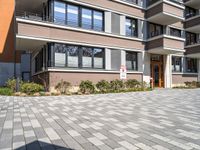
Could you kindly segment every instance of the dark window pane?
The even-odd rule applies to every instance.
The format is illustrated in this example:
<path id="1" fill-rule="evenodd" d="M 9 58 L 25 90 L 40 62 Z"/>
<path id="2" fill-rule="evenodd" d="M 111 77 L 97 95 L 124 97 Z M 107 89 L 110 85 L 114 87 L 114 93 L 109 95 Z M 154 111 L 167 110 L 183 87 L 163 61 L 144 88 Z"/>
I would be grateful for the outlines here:
<path id="1" fill-rule="evenodd" d="M 135 19 L 128 19 L 127 17 L 126 22 L 126 35 L 128 36 L 132 36 L 137 37 L 137 20 Z"/>
<path id="2" fill-rule="evenodd" d="M 95 48 L 93 49 L 94 57 L 94 68 L 101 69 L 103 69 L 104 53 L 102 49 L 101 49 Z"/>
<path id="3" fill-rule="evenodd" d="M 172 57 L 172 71 L 175 72 L 181 72 L 182 70 L 182 58 L 180 57 L 174 57 L 176 56 Z"/>
<path id="4" fill-rule="evenodd" d="M 126 66 L 128 70 L 137 70 L 137 53 L 133 52 L 126 52 Z"/>
<path id="5" fill-rule="evenodd" d="M 197 73 L 197 59 L 187 58 L 186 61 L 186 71 L 192 73 Z"/>

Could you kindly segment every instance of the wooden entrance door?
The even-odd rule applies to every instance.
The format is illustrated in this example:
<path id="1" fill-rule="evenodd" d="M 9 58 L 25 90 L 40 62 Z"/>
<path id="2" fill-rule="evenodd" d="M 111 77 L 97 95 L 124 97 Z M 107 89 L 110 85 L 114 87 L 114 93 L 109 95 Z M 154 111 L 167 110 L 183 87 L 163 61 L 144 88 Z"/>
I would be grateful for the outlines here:
<path id="1" fill-rule="evenodd" d="M 163 57 L 162 56 L 158 57 L 160 59 L 156 60 L 152 59 L 151 62 L 151 74 L 152 82 L 152 86 L 155 87 L 161 88 L 164 87 L 164 76 L 163 61 Z"/>

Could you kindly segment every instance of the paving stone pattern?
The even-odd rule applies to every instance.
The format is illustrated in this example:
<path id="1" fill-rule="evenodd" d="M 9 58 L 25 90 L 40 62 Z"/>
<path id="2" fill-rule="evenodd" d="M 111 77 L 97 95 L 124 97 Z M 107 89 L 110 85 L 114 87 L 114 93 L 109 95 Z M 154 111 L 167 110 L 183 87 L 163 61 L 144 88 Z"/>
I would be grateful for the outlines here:
<path id="1" fill-rule="evenodd" d="M 140 149 L 145 150 L 190 150 L 195 149 L 200 150 L 200 89 L 190 90 L 176 90 L 164 89 L 162 90 L 156 90 L 152 92 L 143 92 L 99 95 L 77 96 L 43 97 L 0 97 L 0 150 L 7 150 L 11 149 L 22 150 L 44 150 L 56 150 L 54 149 L 64 150 L 136 150 Z"/>

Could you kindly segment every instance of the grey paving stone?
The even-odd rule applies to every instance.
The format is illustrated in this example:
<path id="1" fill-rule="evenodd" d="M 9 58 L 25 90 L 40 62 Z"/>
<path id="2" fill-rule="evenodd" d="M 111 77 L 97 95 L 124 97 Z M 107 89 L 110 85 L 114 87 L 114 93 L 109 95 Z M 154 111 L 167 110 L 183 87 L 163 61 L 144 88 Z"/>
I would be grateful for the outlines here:
<path id="1" fill-rule="evenodd" d="M 70 149 L 99 150 L 114 149 L 118 150 L 131 149 L 147 149 L 168 150 L 166 149 L 181 150 L 200 149 L 200 98 L 199 89 L 189 90 L 178 90 L 165 89 L 161 90 L 155 90 L 152 92 L 143 92 L 127 93 L 113 94 L 77 96 L 43 97 L 0 97 L 0 149 L 18 147 L 24 148 L 25 143 L 27 149 L 61 149 L 66 148 Z"/>

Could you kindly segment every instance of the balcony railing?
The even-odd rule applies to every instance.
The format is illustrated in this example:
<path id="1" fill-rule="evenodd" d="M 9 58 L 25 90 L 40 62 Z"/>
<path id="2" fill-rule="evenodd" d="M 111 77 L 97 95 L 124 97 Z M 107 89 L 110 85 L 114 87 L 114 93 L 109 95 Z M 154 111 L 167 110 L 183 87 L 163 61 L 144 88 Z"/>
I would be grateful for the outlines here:
<path id="1" fill-rule="evenodd" d="M 84 29 L 97 31 L 100 32 L 104 32 L 103 29 L 103 25 L 101 26 L 102 25 L 97 25 L 93 24 L 93 25 L 89 23 L 85 22 L 84 23 L 82 22 L 80 26 L 80 23 L 77 19 L 77 22 L 74 18 L 74 20 L 70 19 L 72 20 L 66 20 L 63 18 L 55 17 L 57 18 L 51 19 L 53 17 L 46 16 L 42 14 L 28 12 L 22 11 L 16 11 L 16 17 L 25 19 L 30 20 L 42 22 L 56 24 L 56 25 L 60 25 L 72 27 Z"/>
<path id="2" fill-rule="evenodd" d="M 148 37 L 151 38 L 161 35 L 167 35 L 180 38 L 184 38 L 184 36 L 182 33 L 181 35 L 175 32 L 173 33 L 169 32 L 163 33 L 162 31 L 156 30 L 158 31 L 154 31 L 150 33 L 149 33 Z"/>
<path id="3" fill-rule="evenodd" d="M 166 0 L 172 2 L 173 2 L 182 6 L 183 6 L 183 0 Z M 161 0 L 149 0 L 147 4 L 149 6 Z"/>
<path id="4" fill-rule="evenodd" d="M 197 41 L 190 42 L 186 41 L 186 46 L 197 45 L 195 44 L 200 44 L 200 39 L 195 40 Z"/>

